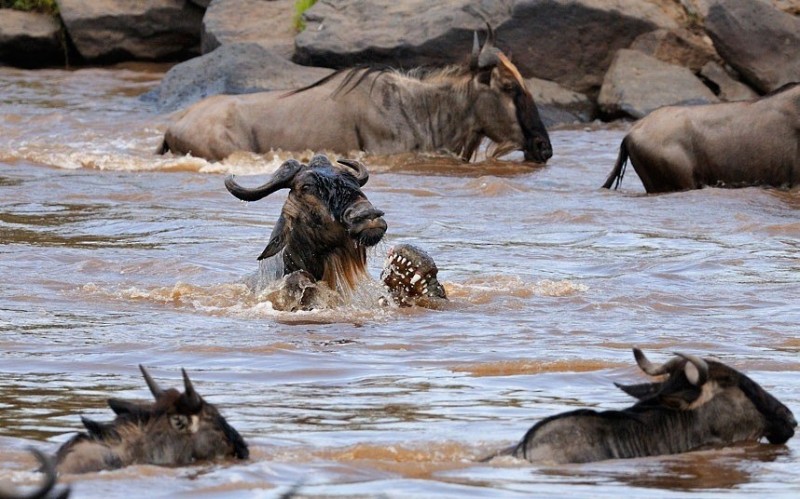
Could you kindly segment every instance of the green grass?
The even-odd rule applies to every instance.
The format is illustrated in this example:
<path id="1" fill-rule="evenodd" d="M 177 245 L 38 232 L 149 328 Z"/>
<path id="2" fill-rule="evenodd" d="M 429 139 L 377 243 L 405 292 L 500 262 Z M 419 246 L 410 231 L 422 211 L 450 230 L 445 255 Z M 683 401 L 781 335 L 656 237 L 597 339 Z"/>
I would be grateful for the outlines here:
<path id="1" fill-rule="evenodd" d="M 303 31 L 306 27 L 302 17 L 303 13 L 316 3 L 316 0 L 295 0 L 295 13 L 293 18 L 293 22 L 295 30 L 299 32 Z"/>
<path id="2" fill-rule="evenodd" d="M 58 13 L 58 6 L 55 0 L 0 0 L 0 8 L 8 8 L 16 10 L 31 12 L 37 12 L 55 15 Z"/>

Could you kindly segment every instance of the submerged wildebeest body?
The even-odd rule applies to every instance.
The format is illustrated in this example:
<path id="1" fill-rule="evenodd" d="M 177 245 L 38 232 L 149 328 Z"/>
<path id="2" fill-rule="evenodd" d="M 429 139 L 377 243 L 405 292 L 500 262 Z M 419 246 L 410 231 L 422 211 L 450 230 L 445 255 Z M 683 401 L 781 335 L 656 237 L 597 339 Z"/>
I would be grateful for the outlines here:
<path id="1" fill-rule="evenodd" d="M 493 46 L 492 30 L 487 41 L 480 49 L 476 34 L 474 50 L 469 64 L 428 71 L 419 70 L 406 74 L 397 71 L 362 68 L 337 71 L 310 86 L 287 93 L 275 91 L 233 96 L 223 95 L 212 96 L 189 107 L 167 129 L 159 153 L 170 151 L 216 160 L 222 159 L 239 150 L 261 153 L 279 149 L 290 151 L 323 150 L 345 155 L 353 151 L 365 151 L 372 154 L 391 154 L 411 152 L 450 152 L 470 161 L 485 136 L 497 145 L 494 151 L 495 157 L 513 150 L 523 150 L 526 160 L 544 163 L 552 156 L 551 144 L 533 99 L 517 69 L 504 54 Z"/>
<path id="2" fill-rule="evenodd" d="M 0 499 L 67 499 L 70 494 L 70 487 L 56 488 L 57 476 L 56 470 L 53 461 L 35 448 L 30 449 L 40 464 L 40 472 L 45 476 L 42 484 L 32 491 L 24 492 L 0 486 Z"/>
<path id="3" fill-rule="evenodd" d="M 657 109 L 634 125 L 621 143 L 618 159 L 603 187 L 610 188 L 614 183 L 618 186 L 624 174 L 625 164 L 629 159 L 648 193 L 656 193 L 696 189 L 704 186 L 731 187 L 763 186 L 790 187 L 800 183 L 800 83 L 793 83 L 753 101 L 723 103 L 693 106 L 671 106 Z"/>
<path id="4" fill-rule="evenodd" d="M 163 390 L 152 378 L 144 367 L 140 366 L 142 373 L 155 400 L 153 403 L 135 402 L 112 398 L 107 402 L 117 416 L 113 422 L 101 423 L 82 417 L 82 421 L 87 431 L 79 433 L 61 446 L 56 455 L 57 469 L 60 473 L 81 473 L 120 468 L 136 464 L 148 464 L 173 466 L 191 464 L 200 461 L 231 457 L 247 460 L 249 453 L 247 445 L 237 431 L 227 423 L 215 406 L 206 402 L 195 390 L 187 374 L 183 370 L 184 392 L 173 389 Z"/>
<path id="5" fill-rule="evenodd" d="M 275 257 L 280 259 L 279 274 L 283 279 L 278 297 L 272 300 L 274 307 L 283 310 L 314 308 L 319 290 L 316 284 L 321 282 L 341 296 L 351 295 L 357 286 L 367 279 L 367 249 L 381 241 L 387 228 L 382 212 L 371 204 L 361 189 L 368 181 L 369 175 L 365 165 L 355 160 L 339 159 L 340 166 L 333 165 L 325 155 L 317 154 L 307 165 L 294 160 L 285 161 L 266 183 L 257 188 L 247 188 L 240 185 L 230 175 L 225 182 L 226 188 L 237 198 L 246 201 L 257 201 L 281 189 L 289 189 L 289 193 L 265 249 L 259 256 L 259 260 Z M 444 290 L 435 281 L 437 269 L 432 260 L 422 251 L 410 247 L 403 249 L 403 273 L 385 281 L 390 288 L 404 288 L 405 302 L 420 296 L 444 298 Z M 417 282 L 422 280 L 431 285 L 422 287 Z M 422 272 L 419 278 L 414 277 L 415 270 Z"/>
<path id="6" fill-rule="evenodd" d="M 577 410 L 556 415 L 540 421 L 529 430 L 520 443 L 501 453 L 535 462 L 554 463 L 578 463 L 620 458 L 629 458 L 680 453 L 714 445 L 723 445 L 766 438 L 772 444 L 782 444 L 792 437 L 797 424 L 791 411 L 747 376 L 717 361 L 679 354 L 661 366 L 655 367 L 638 348 L 633 351 L 641 370 L 652 376 L 667 375 L 666 379 L 660 382 L 617 386 L 640 401 L 636 405 L 620 411 Z"/>

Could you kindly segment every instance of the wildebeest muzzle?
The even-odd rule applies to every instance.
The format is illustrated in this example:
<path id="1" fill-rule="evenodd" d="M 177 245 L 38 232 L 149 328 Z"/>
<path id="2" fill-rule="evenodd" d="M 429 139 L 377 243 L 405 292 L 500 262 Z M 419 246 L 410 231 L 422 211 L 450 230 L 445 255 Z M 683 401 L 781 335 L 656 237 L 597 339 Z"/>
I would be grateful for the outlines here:
<path id="1" fill-rule="evenodd" d="M 342 216 L 342 222 L 353 239 L 354 239 L 360 244 L 366 246 L 374 246 L 382 239 L 387 229 L 387 224 L 383 218 L 384 212 L 375 208 L 370 202 L 365 199 L 362 201 L 356 202 L 345 210 Z"/>

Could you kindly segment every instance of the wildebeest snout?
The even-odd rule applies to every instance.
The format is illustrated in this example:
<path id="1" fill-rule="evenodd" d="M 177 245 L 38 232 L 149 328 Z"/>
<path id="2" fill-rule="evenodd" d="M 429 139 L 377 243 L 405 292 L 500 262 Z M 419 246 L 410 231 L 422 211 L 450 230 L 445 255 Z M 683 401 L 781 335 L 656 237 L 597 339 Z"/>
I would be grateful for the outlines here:
<path id="1" fill-rule="evenodd" d="M 342 221 L 350 234 L 361 244 L 368 246 L 372 246 L 376 244 L 381 240 L 387 229 L 387 224 L 383 218 L 384 212 L 375 208 L 369 201 L 364 200 L 356 203 L 346 209 L 342 217 Z"/>
<path id="2" fill-rule="evenodd" d="M 549 141 L 539 137 L 534 137 L 527 140 L 528 144 L 524 151 L 524 156 L 526 161 L 531 161 L 545 163 L 552 157 L 553 153 L 552 147 Z"/>
<path id="3" fill-rule="evenodd" d="M 797 422 L 794 416 L 790 410 L 783 405 L 777 409 L 773 415 L 767 419 L 766 437 L 769 442 L 775 444 L 783 444 L 794 436 L 797 426 Z"/>

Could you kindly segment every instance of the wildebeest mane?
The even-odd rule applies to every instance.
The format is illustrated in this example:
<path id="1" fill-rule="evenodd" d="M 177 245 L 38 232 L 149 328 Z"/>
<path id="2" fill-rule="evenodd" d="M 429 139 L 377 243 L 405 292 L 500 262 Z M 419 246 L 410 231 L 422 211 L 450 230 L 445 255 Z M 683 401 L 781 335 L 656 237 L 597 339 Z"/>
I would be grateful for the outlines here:
<path id="1" fill-rule="evenodd" d="M 799 85 L 800 85 L 800 81 L 796 81 L 794 82 L 790 82 L 783 85 L 759 97 L 761 99 L 779 94 L 789 90 Z"/>
<path id="2" fill-rule="evenodd" d="M 343 92 L 346 94 L 358 87 L 367 77 L 373 74 L 381 75 L 394 70 L 390 66 L 386 65 L 365 64 L 349 68 L 345 68 L 334 71 L 328 75 L 312 83 L 301 88 L 289 91 L 280 97 L 283 98 L 298 94 L 314 88 L 321 87 L 344 73 L 345 75 L 342 81 L 332 93 L 332 98 Z"/>
<path id="3" fill-rule="evenodd" d="M 331 96 L 335 97 L 341 94 L 345 95 L 360 86 L 369 76 L 374 75 L 369 93 L 371 93 L 378 78 L 388 73 L 422 82 L 434 83 L 448 81 L 470 74 L 467 65 L 450 65 L 443 67 L 429 67 L 421 66 L 406 70 L 400 70 L 387 65 L 366 64 L 349 68 L 345 68 L 334 71 L 328 75 L 306 86 L 284 93 L 281 98 L 292 96 L 314 88 L 323 86 L 341 75 L 345 75 L 337 87 L 332 91 Z"/>

